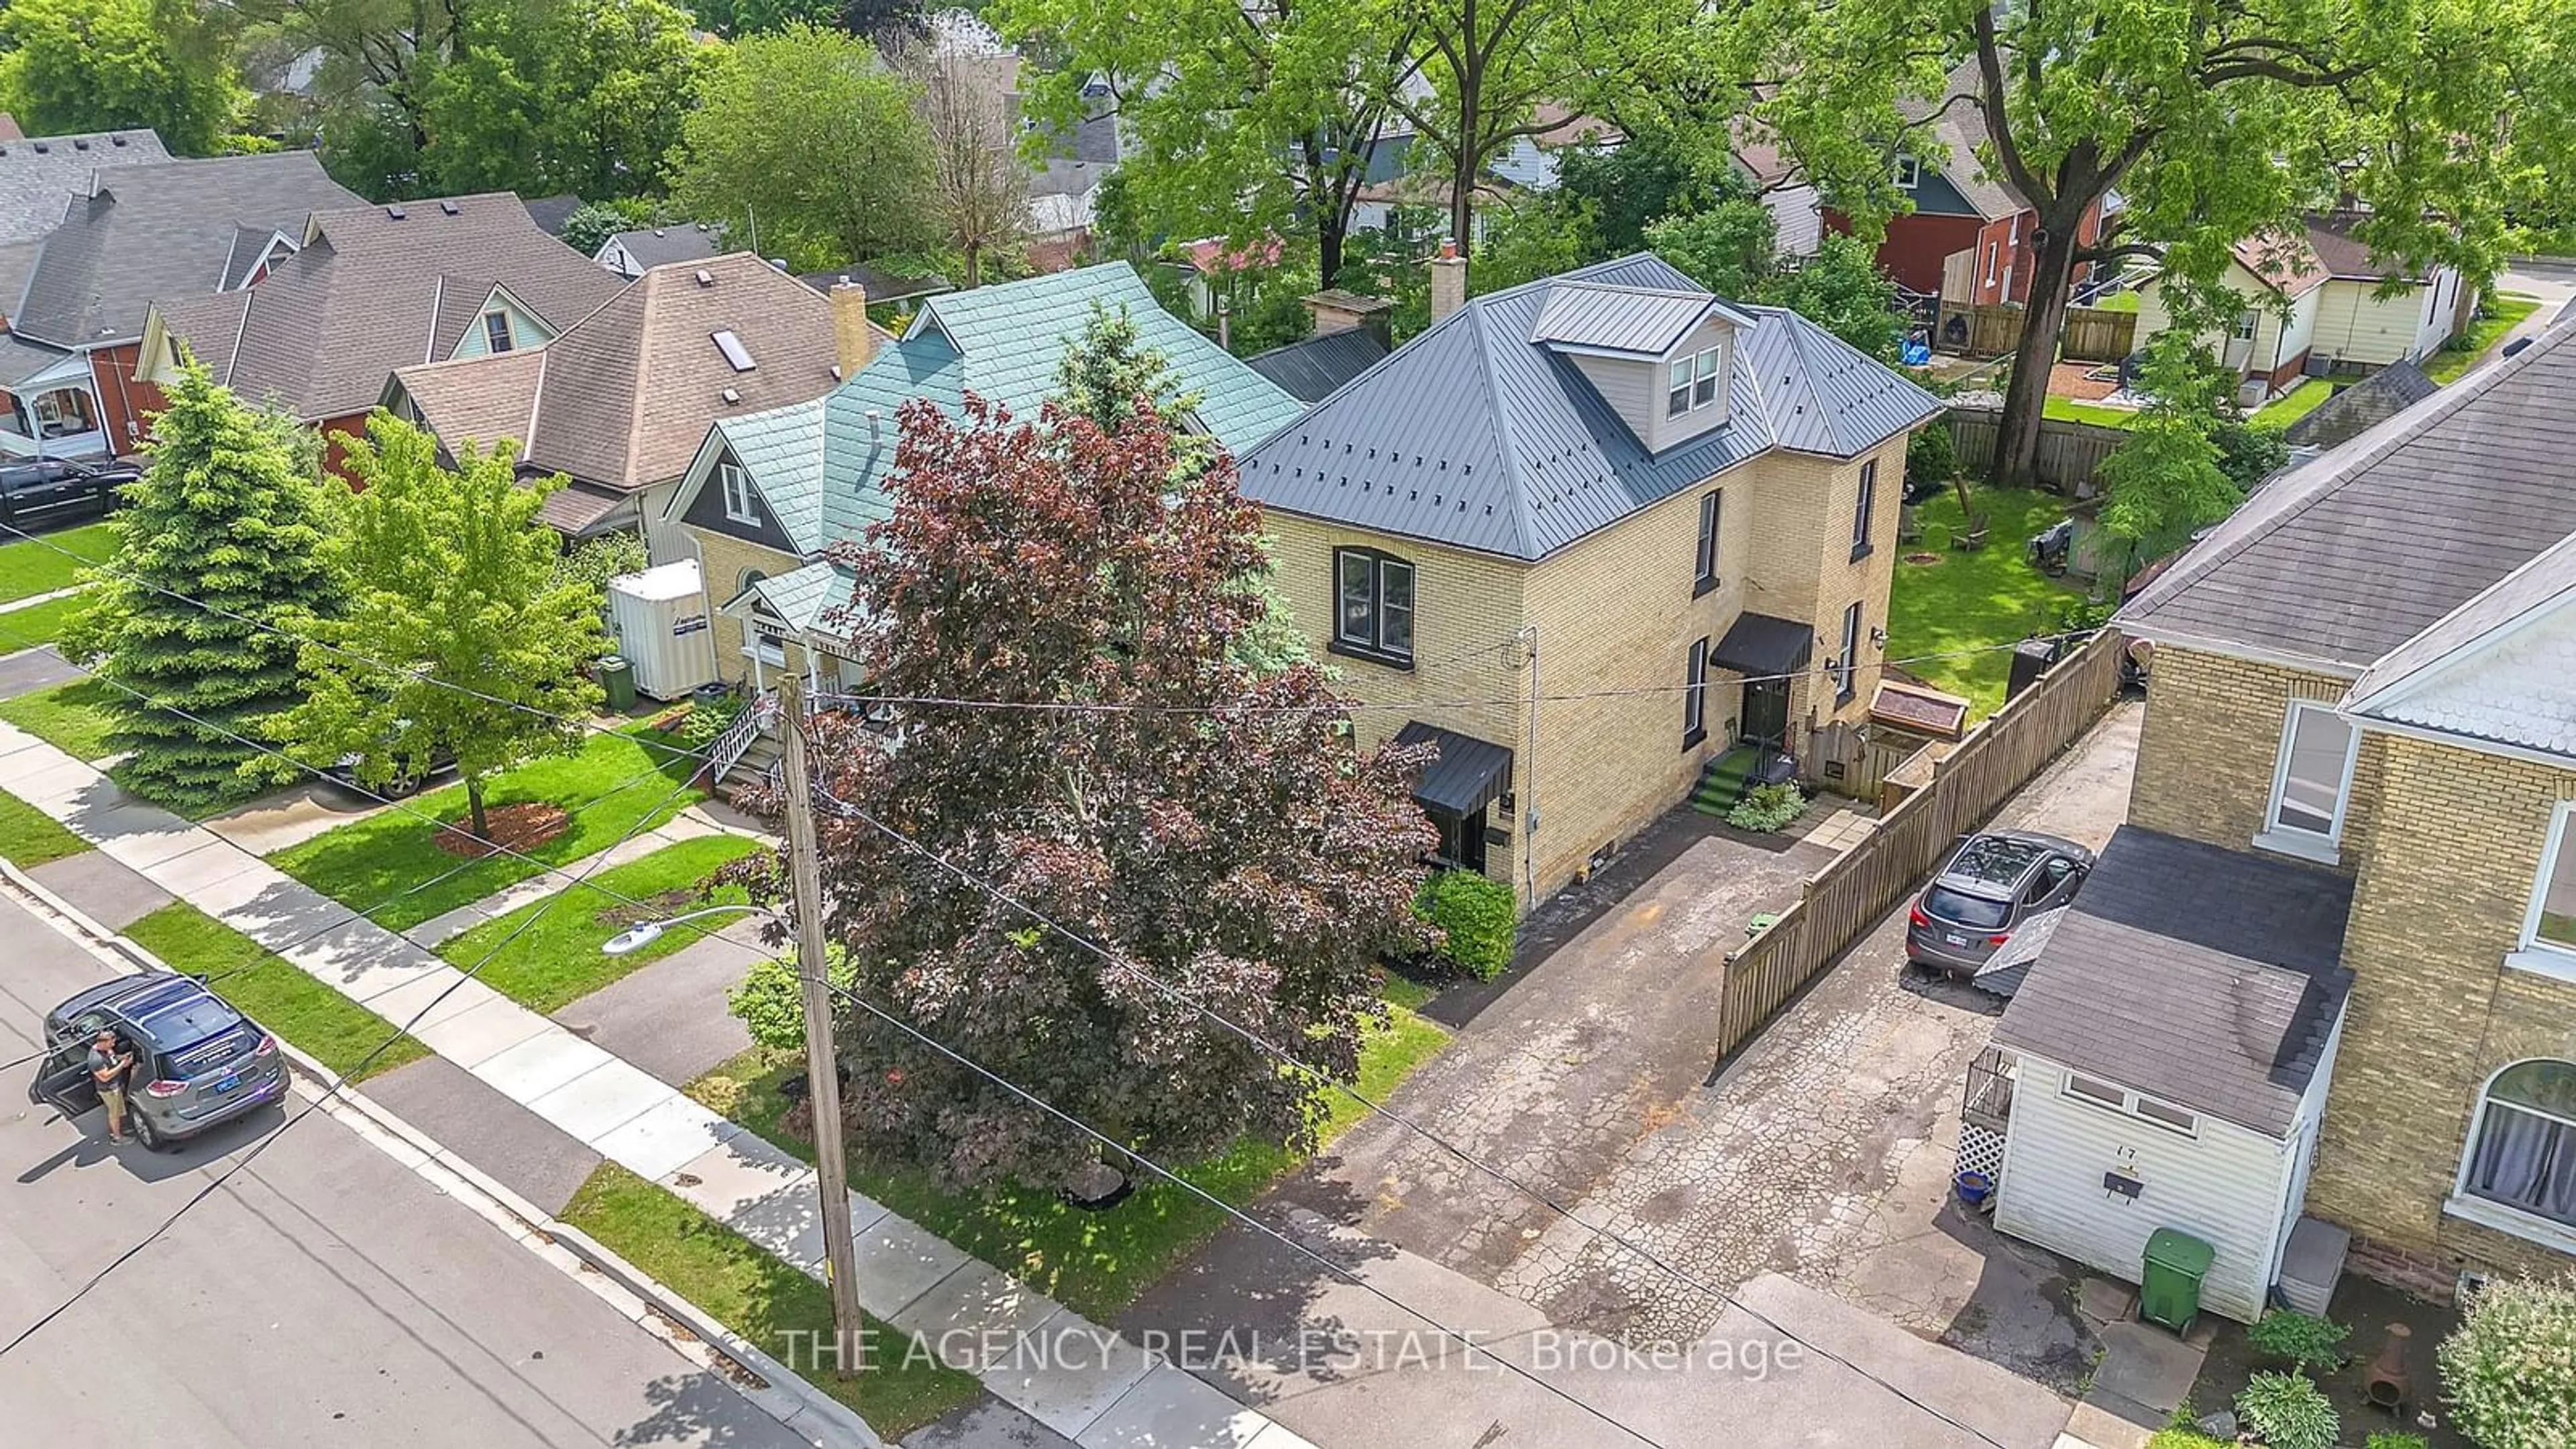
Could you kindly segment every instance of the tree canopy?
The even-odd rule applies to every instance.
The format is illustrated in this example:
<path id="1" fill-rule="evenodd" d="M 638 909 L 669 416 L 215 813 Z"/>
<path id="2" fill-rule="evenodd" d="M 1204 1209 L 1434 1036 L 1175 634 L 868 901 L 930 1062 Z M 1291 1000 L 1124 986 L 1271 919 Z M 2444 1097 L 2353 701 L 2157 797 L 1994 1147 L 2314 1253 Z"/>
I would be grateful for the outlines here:
<path id="1" fill-rule="evenodd" d="M 566 480 L 518 481 L 509 453 L 461 449 L 454 470 L 439 465 L 434 438 L 380 410 L 347 448 L 344 465 L 362 490 L 341 500 L 324 557 L 349 588 L 343 615 L 315 622 L 301 658 L 308 695 L 278 722 L 279 732 L 313 763 L 357 755 L 359 777 L 375 785 L 425 775 L 435 761 L 452 757 L 467 789 L 472 832 L 490 839 L 483 791 L 491 775 L 531 758 L 575 749 L 601 694 L 585 671 L 608 650 L 598 584 L 560 566 L 560 538 L 536 516 L 545 496 Z"/>
<path id="2" fill-rule="evenodd" d="M 1264 675 L 1234 659 L 1232 643 L 1261 620 L 1262 596 L 1239 585 L 1267 564 L 1228 458 L 1186 467 L 1151 406 L 1132 406 L 1111 430 L 1050 405 L 1032 426 L 972 397 L 959 421 L 918 400 L 903 408 L 889 519 L 843 558 L 856 572 L 857 651 L 872 687 L 892 695 L 1097 705 L 1100 711 L 906 707 L 900 749 L 888 749 L 851 716 L 817 716 L 818 785 L 918 843 L 917 849 L 827 809 L 819 822 L 831 938 L 845 949 L 859 996 L 1137 1151 L 1163 1161 L 1199 1161 L 1249 1135 L 1311 1146 L 1319 1120 L 1311 1086 L 1132 970 L 1123 970 L 975 885 L 980 879 L 1342 1081 L 1355 1074 L 1362 1030 L 1380 1015 L 1374 989 L 1379 955 L 1418 936 L 1409 910 L 1432 834 L 1408 794 L 1419 751 L 1353 749 L 1345 709 L 1312 663 Z M 1034 1108 L 869 1015 L 844 1014 L 842 1039 L 860 1071 L 844 1099 L 853 1132 L 871 1153 L 928 1167 L 954 1183 L 1072 1184 L 1094 1169 L 1102 1150 Z M 1084 372 L 1102 381 L 1136 371 L 1133 359 Z"/>
<path id="3" fill-rule="evenodd" d="M 170 150 L 179 155 L 210 155 L 220 150 L 248 93 L 234 76 L 230 36 L 211 13 L 179 0 L 14 0 L 0 7 L 0 110 L 11 111 L 30 136 L 144 127 L 156 130 Z"/>
<path id="4" fill-rule="evenodd" d="M 807 270 L 938 245 L 942 227 L 923 199 L 932 194 L 936 172 L 929 132 L 915 106 L 917 90 L 883 63 L 871 45 L 847 35 L 795 21 L 777 32 L 747 36 L 734 42 L 711 68 L 698 107 L 686 116 L 674 198 L 684 213 L 726 225 L 729 239 Z"/>

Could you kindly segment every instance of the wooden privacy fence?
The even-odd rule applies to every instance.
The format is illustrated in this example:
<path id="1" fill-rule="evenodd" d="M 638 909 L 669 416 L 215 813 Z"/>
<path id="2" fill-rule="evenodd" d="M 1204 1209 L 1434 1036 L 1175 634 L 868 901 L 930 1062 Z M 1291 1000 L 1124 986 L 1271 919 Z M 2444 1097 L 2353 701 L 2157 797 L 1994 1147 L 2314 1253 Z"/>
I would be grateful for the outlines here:
<path id="1" fill-rule="evenodd" d="M 2066 310 L 2059 351 L 2062 360 L 2105 363 L 2122 361 L 2134 351 L 2138 312 L 2081 306 L 2071 306 Z"/>
<path id="2" fill-rule="evenodd" d="M 2100 465 L 2127 437 L 2126 430 L 2112 426 L 2043 418 L 2037 465 L 2038 481 L 2055 492 L 2086 497 Z M 1952 407 L 1947 414 L 1957 462 L 1971 477 L 1991 474 L 2001 428 L 1999 409 Z"/>
<path id="3" fill-rule="evenodd" d="M 1969 733 L 1954 752 L 1936 766 L 1931 783 L 1903 801 L 1859 844 L 1805 882 L 1800 899 L 1726 960 L 1715 1057 L 1722 1061 L 1750 1039 L 1801 987 L 1910 893 L 1959 835 L 1983 823 L 2001 803 L 2103 713 L 2118 691 L 2126 640 L 2106 629 L 2050 670 L 2039 682 Z"/>
<path id="4" fill-rule="evenodd" d="M 2020 340 L 2024 309 L 2017 303 L 1968 304 L 1945 299 L 1941 302 L 1932 344 L 1936 349 L 1975 358 L 1992 357 L 2015 350 Z"/>

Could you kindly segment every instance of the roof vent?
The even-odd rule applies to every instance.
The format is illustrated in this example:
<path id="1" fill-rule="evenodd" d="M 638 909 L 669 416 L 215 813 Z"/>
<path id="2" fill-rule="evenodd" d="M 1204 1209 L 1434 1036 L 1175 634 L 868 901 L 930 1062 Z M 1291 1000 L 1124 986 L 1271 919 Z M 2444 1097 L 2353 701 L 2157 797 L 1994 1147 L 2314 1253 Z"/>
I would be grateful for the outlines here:
<path id="1" fill-rule="evenodd" d="M 768 263 L 773 269 L 782 273 L 788 271 L 788 261 L 782 257 L 768 258 Z"/>
<path id="2" fill-rule="evenodd" d="M 654 227 L 653 234 L 658 237 L 667 235 L 667 231 L 661 227 Z"/>
<path id="3" fill-rule="evenodd" d="M 694 272 L 694 279 L 700 287 L 712 287 L 715 279 L 709 270 L 702 268 Z"/>
<path id="4" fill-rule="evenodd" d="M 404 208 L 400 206 L 388 206 L 386 210 L 386 215 L 390 220 L 399 221 L 406 219 L 407 214 Z"/>
<path id="5" fill-rule="evenodd" d="M 73 144 L 76 151 L 85 151 L 89 148 L 90 144 L 87 138 L 74 138 Z"/>
<path id="6" fill-rule="evenodd" d="M 446 215 L 453 216 L 459 215 L 459 208 L 454 200 L 443 200 L 439 203 L 441 211 Z"/>
<path id="7" fill-rule="evenodd" d="M 128 138 L 122 134 L 111 137 L 111 145 L 120 148 L 124 147 L 128 145 Z"/>
<path id="8" fill-rule="evenodd" d="M 738 405 L 741 400 L 741 395 L 736 389 L 726 388 L 721 392 L 721 398 L 726 405 Z"/>
<path id="9" fill-rule="evenodd" d="M 735 332 L 728 329 L 714 332 L 711 339 L 730 366 L 738 373 L 751 371 L 757 365 Z"/>
<path id="10" fill-rule="evenodd" d="M 49 142 L 42 140 L 38 140 L 31 143 L 35 152 L 39 154 L 48 154 L 50 150 Z"/>

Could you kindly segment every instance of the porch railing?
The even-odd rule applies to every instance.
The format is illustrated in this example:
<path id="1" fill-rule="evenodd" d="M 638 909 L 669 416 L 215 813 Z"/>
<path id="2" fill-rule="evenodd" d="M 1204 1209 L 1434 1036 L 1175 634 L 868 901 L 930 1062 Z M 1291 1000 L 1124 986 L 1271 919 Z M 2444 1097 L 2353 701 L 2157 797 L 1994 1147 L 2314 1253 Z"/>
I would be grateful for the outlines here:
<path id="1" fill-rule="evenodd" d="M 709 750 L 710 788 L 722 784 L 726 776 L 750 750 L 753 744 L 777 718 L 779 697 L 773 692 L 756 692 L 715 741 Z"/>

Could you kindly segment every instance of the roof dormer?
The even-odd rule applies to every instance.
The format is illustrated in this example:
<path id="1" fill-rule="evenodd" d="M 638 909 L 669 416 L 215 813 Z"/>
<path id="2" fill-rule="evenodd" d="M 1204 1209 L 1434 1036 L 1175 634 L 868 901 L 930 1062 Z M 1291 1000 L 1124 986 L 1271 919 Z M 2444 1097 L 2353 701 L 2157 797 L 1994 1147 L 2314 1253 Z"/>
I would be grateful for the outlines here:
<path id="1" fill-rule="evenodd" d="M 1726 422 L 1735 335 L 1755 322 L 1706 292 L 1562 282 L 1551 287 L 1534 324 L 1531 341 L 1569 359 L 1651 455 L 1711 431 Z"/>

